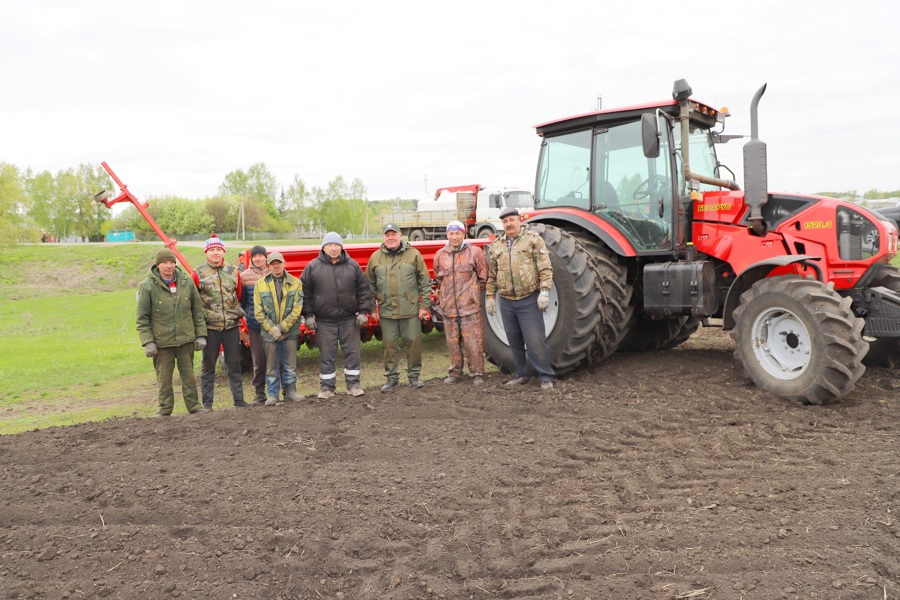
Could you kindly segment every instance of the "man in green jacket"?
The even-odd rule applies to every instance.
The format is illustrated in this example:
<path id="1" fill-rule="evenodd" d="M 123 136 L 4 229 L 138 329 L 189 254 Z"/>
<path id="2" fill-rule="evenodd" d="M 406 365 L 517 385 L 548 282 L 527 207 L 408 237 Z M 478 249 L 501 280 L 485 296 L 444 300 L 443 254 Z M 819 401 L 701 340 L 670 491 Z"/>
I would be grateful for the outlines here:
<path id="1" fill-rule="evenodd" d="M 369 257 L 366 273 L 371 290 L 377 300 L 383 338 L 386 384 L 381 388 L 381 392 L 392 392 L 399 384 L 399 340 L 404 339 L 407 349 L 407 365 L 410 384 L 414 389 L 425 387 L 420 378 L 422 358 L 421 321 L 429 317 L 431 283 L 429 272 L 420 252 L 403 241 L 399 227 L 389 222 L 383 229 L 383 245 Z"/>
<path id="2" fill-rule="evenodd" d="M 284 396 L 286 401 L 299 401 L 304 398 L 296 390 L 297 373 L 296 366 L 303 299 L 302 287 L 299 279 L 285 271 L 284 258 L 280 252 L 273 252 L 268 255 L 267 261 L 270 273 L 255 283 L 254 294 L 254 316 L 261 326 L 261 335 L 265 345 L 267 370 L 266 379 L 268 398 L 265 402 L 265 406 L 274 406 L 278 403 L 280 385 L 284 385 Z"/>
<path id="3" fill-rule="evenodd" d="M 182 384 L 182 392 L 187 410 L 191 413 L 210 412 L 199 404 L 197 384 L 194 373 L 193 352 L 205 348 L 207 332 L 202 303 L 197 289 L 187 274 L 177 266 L 175 254 L 168 247 L 157 251 L 155 263 L 146 279 L 139 286 L 137 296 L 136 325 L 146 356 L 153 359 L 157 376 L 159 409 L 155 416 L 170 416 L 174 406 L 173 376 L 176 362 Z"/>

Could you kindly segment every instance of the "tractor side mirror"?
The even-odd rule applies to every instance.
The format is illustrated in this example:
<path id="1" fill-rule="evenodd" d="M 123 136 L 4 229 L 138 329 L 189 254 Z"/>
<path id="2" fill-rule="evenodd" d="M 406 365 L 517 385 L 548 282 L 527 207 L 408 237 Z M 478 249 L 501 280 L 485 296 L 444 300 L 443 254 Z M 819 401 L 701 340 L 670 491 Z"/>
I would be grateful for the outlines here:
<path id="1" fill-rule="evenodd" d="M 643 153 L 646 158 L 658 158 L 660 155 L 660 133 L 657 119 L 655 113 L 644 113 L 641 117 L 641 130 Z"/>

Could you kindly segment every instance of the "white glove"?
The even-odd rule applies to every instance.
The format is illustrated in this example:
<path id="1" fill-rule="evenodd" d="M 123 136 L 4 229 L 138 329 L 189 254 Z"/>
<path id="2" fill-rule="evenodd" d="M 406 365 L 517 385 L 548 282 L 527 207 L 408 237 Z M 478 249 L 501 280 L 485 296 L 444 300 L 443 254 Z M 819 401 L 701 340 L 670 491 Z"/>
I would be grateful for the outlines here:
<path id="1" fill-rule="evenodd" d="M 549 292 L 541 291 L 537 299 L 537 304 L 538 308 L 542 311 L 546 311 L 550 304 Z"/>
<path id="2" fill-rule="evenodd" d="M 490 316 L 494 316 L 496 313 L 496 302 L 494 297 L 488 297 L 486 300 L 486 311 Z"/>
<path id="3" fill-rule="evenodd" d="M 368 315 L 364 313 L 359 313 L 356 317 L 356 322 L 359 327 L 362 327 L 368 324 Z"/>
<path id="4" fill-rule="evenodd" d="M 277 326 L 273 326 L 269 331 L 269 333 L 272 337 L 276 341 L 280 339 L 283 335 L 282 331 L 281 331 L 280 327 Z"/>
<path id="5" fill-rule="evenodd" d="M 305 325 L 307 329 L 311 331 L 315 331 L 316 327 L 316 319 L 314 316 L 310 316 L 305 318 Z"/>
<path id="6" fill-rule="evenodd" d="M 144 345 L 145 355 L 149 358 L 156 357 L 158 353 L 158 347 L 154 342 L 150 342 Z"/>

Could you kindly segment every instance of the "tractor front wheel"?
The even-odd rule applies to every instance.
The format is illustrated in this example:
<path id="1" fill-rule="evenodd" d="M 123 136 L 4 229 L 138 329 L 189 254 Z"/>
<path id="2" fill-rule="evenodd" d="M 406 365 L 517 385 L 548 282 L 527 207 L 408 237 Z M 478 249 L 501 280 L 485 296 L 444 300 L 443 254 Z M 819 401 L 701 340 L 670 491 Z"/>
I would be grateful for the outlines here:
<path id="1" fill-rule="evenodd" d="M 760 280 L 741 296 L 740 304 L 734 313 L 736 325 L 731 334 L 736 344 L 735 356 L 742 364 L 750 377 L 758 387 L 790 400 L 817 405 L 832 403 L 849 394 L 865 370 L 862 360 L 869 348 L 862 336 L 864 321 L 853 314 L 850 299 L 835 293 L 832 282 L 825 285 L 818 281 L 791 275 Z"/>

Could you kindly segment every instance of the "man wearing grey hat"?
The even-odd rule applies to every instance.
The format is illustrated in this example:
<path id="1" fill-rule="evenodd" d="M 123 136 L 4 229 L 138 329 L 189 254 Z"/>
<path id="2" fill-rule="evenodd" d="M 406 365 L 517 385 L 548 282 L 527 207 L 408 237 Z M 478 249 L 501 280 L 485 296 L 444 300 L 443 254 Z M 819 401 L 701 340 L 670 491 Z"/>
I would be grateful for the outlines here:
<path id="1" fill-rule="evenodd" d="M 200 295 L 190 278 L 176 263 L 176 255 L 168 247 L 158 250 L 155 262 L 147 278 L 139 286 L 137 296 L 136 325 L 146 356 L 153 359 L 157 377 L 159 407 L 156 416 L 162 417 L 171 415 L 174 405 L 173 373 L 177 363 L 182 385 L 182 393 L 187 410 L 191 413 L 209 412 L 199 402 L 197 385 L 194 372 L 193 352 L 202 349 L 206 344 L 207 329 Z"/>
<path id="2" fill-rule="evenodd" d="M 280 389 L 283 384 L 285 401 L 299 401 L 304 398 L 296 391 L 296 363 L 303 298 L 300 280 L 286 271 L 284 256 L 278 252 L 273 252 L 268 255 L 267 261 L 270 273 L 257 282 L 254 289 L 254 316 L 261 326 L 261 334 L 265 343 L 267 368 L 266 379 L 268 397 L 264 404 L 269 407 L 278 403 Z"/>
<path id="3" fill-rule="evenodd" d="M 386 382 L 381 388 L 381 392 L 392 392 L 399 384 L 399 343 L 402 338 L 406 345 L 407 371 L 411 387 L 415 389 L 425 387 L 420 379 L 422 359 L 421 320 L 429 318 L 431 279 L 428 269 L 420 252 L 402 239 L 399 227 L 391 222 L 383 227 L 383 244 L 369 258 L 366 273 L 370 287 L 377 300 L 384 348 L 384 367 Z"/>
<path id="4" fill-rule="evenodd" d="M 516 208 L 508 207 L 499 213 L 505 231 L 488 248 L 488 277 L 486 287 L 486 312 L 492 316 L 497 312 L 496 298 L 498 294 L 503 300 L 500 306 L 501 317 L 515 364 L 515 377 L 505 383 L 509 385 L 522 385 L 530 382 L 529 364 L 539 375 L 543 391 L 554 388 L 555 374 L 552 367 L 542 314 L 550 305 L 550 290 L 552 286 L 553 271 L 546 245 L 539 234 L 524 227 Z"/>
<path id="5" fill-rule="evenodd" d="M 371 307 L 369 289 L 360 265 L 345 252 L 341 236 L 335 232 L 329 232 L 322 238 L 322 248 L 317 258 L 309 262 L 301 275 L 304 298 L 303 312 L 306 328 L 316 332 L 316 339 L 320 354 L 320 387 L 319 400 L 333 397 L 336 387 L 336 364 L 339 345 L 344 353 L 344 378 L 348 393 L 358 397 L 365 393 L 361 385 L 360 334 L 359 329 L 367 323 Z"/>

